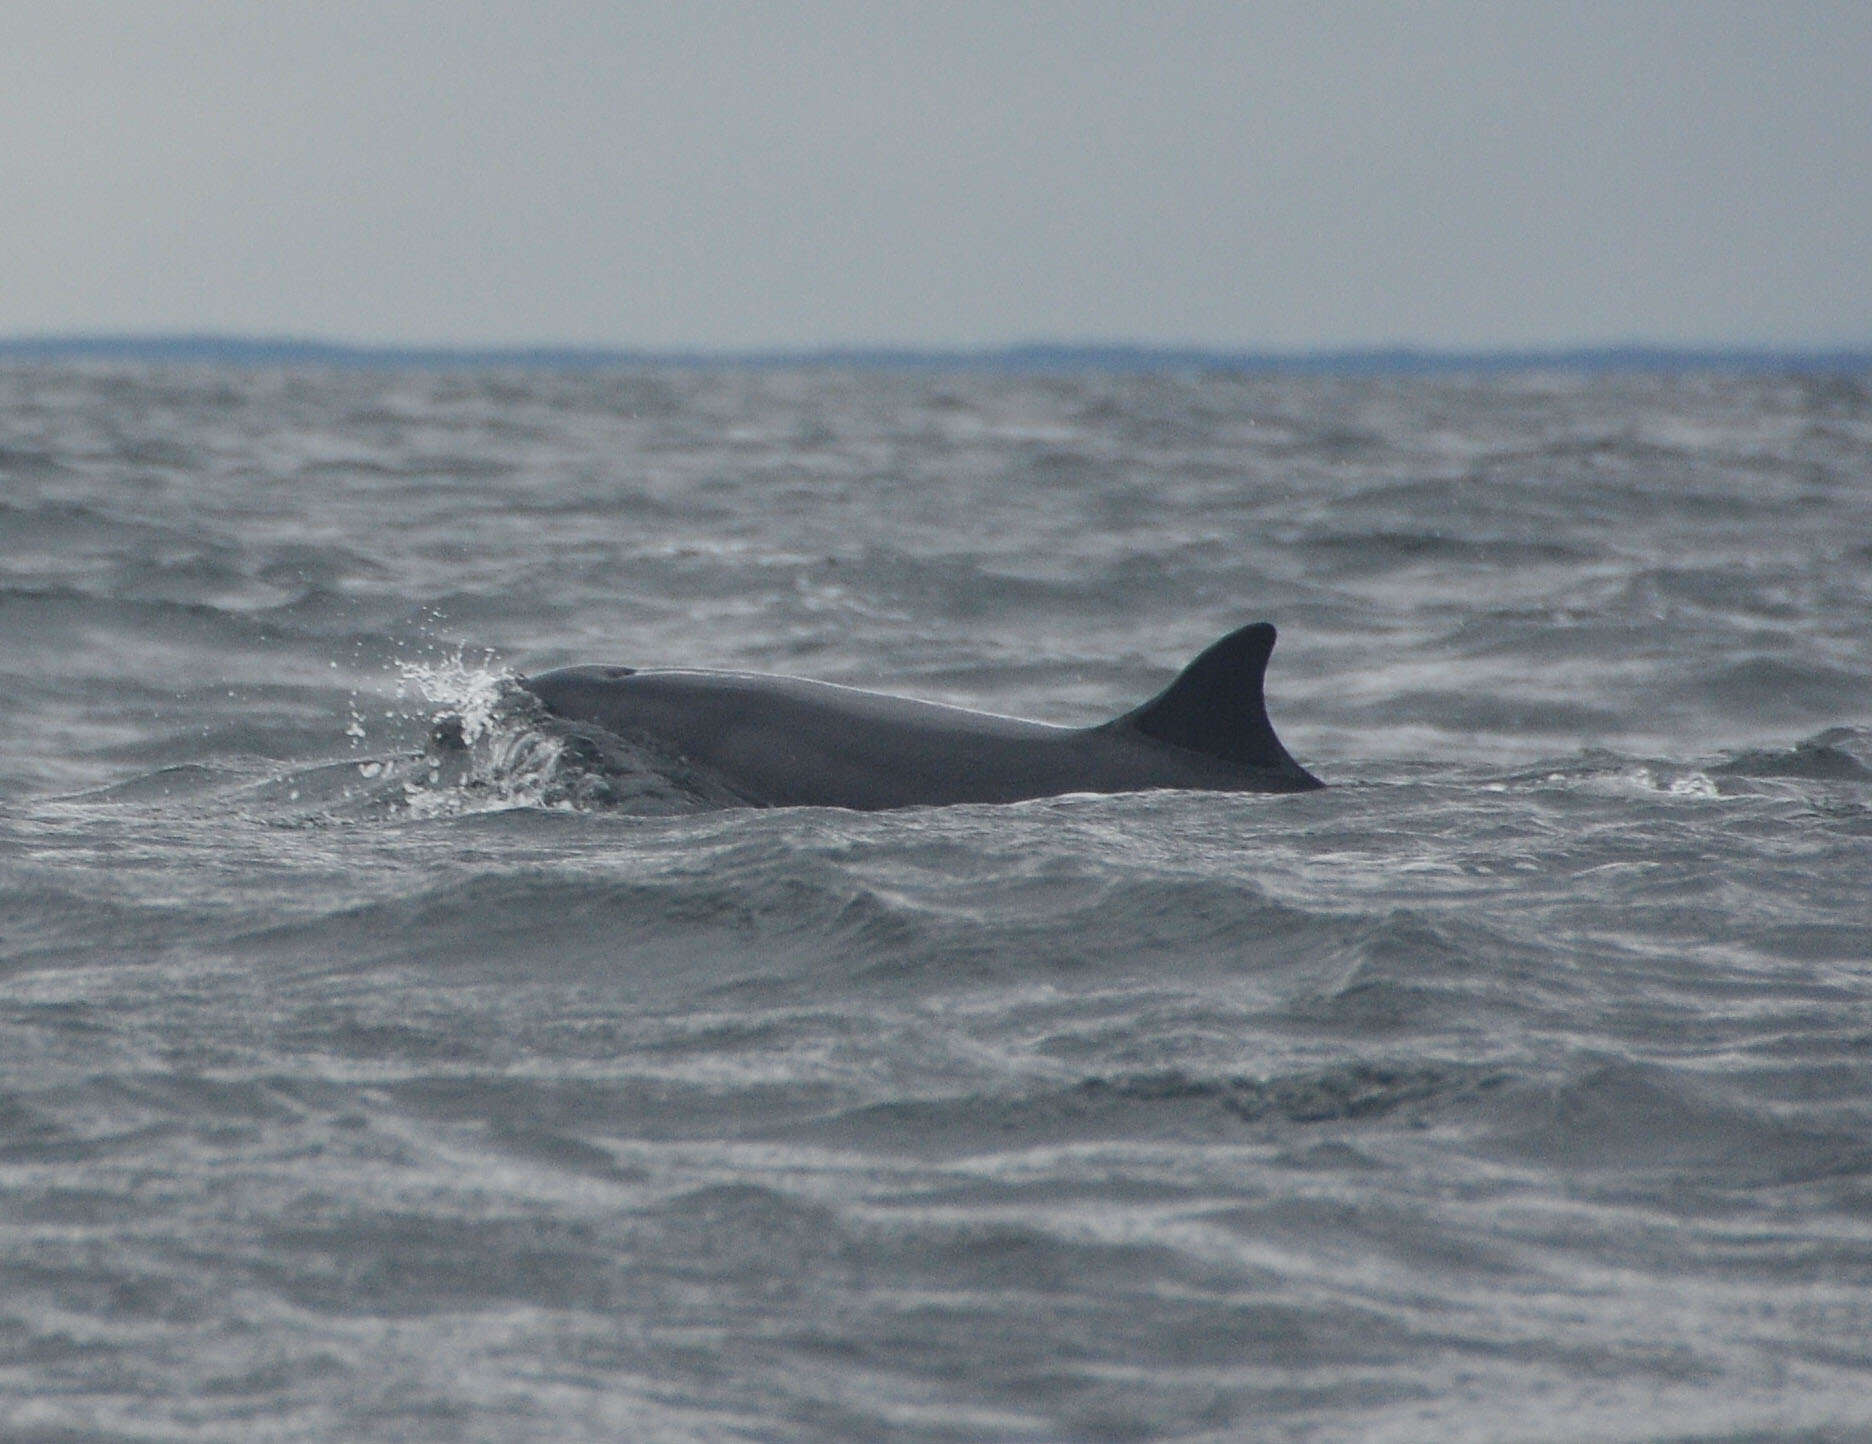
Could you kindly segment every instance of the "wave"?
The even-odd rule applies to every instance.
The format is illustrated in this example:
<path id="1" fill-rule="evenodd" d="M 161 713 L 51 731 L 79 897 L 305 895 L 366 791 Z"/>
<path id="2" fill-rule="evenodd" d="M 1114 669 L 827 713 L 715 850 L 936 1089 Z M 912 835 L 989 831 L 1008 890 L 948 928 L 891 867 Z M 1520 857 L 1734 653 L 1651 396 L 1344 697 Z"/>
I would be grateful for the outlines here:
<path id="1" fill-rule="evenodd" d="M 1861 1134 L 1834 1128 L 1813 1128 L 1740 1096 L 1717 1076 L 1630 1059 L 1595 1062 L 1550 1082 L 1523 1085 L 1505 1100 L 1481 1150 L 1585 1176 L 1604 1175 L 1631 1187 L 1642 1175 L 1663 1173 L 1707 1187 L 1742 1191 L 1872 1173 L 1872 1149 Z"/>
<path id="2" fill-rule="evenodd" d="M 1728 760 L 1711 766 L 1708 770 L 1718 776 L 1764 778 L 1788 778 L 1823 782 L 1872 783 L 1872 732 L 1862 728 L 1845 727 L 1828 729 L 1789 748 L 1750 749 L 1731 754 Z"/>
<path id="3" fill-rule="evenodd" d="M 1595 554 L 1563 543 L 1512 538 L 1482 538 L 1431 531 L 1373 531 L 1334 533 L 1309 537 L 1300 542 L 1301 548 L 1343 572 L 1378 571 L 1429 564 L 1523 568 L 1535 566 L 1581 566 L 1591 563 Z"/>

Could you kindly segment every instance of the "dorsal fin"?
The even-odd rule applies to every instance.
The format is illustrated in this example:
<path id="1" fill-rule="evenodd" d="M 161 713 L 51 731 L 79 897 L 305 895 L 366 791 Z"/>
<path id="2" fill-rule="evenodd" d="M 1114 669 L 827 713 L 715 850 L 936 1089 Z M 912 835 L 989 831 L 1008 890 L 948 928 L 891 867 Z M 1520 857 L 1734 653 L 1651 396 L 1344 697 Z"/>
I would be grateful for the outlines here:
<path id="1" fill-rule="evenodd" d="M 1272 623 L 1260 622 L 1245 626 L 1207 647 L 1161 694 L 1107 725 L 1114 728 L 1127 727 L 1152 739 L 1249 768 L 1291 771 L 1318 785 L 1288 754 L 1273 731 L 1264 706 L 1264 674 L 1278 634 Z"/>

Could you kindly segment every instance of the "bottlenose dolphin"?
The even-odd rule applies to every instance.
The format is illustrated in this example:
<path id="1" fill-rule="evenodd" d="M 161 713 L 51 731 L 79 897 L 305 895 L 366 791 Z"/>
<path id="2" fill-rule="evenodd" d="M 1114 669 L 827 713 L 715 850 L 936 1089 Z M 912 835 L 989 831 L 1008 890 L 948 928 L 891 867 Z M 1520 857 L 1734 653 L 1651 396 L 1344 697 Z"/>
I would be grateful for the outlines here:
<path id="1" fill-rule="evenodd" d="M 620 666 L 577 666 L 519 680 L 557 718 L 597 728 L 703 772 L 741 802 L 757 806 L 827 806 L 866 810 L 961 803 L 1002 803 L 1069 793 L 1109 793 L 1168 788 L 1268 792 L 1304 791 L 1324 786 L 1285 751 L 1266 716 L 1262 680 L 1276 637 L 1275 627 L 1265 622 L 1242 627 L 1206 649 L 1160 695 L 1109 722 L 1084 729 L 1046 724 L 793 677 L 701 670 L 641 670 Z"/>

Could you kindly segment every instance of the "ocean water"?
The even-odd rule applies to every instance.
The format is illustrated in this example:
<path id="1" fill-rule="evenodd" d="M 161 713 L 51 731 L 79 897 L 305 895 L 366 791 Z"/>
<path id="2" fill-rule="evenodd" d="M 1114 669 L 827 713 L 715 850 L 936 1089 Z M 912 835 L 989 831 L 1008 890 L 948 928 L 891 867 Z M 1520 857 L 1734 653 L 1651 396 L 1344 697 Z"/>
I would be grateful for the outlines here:
<path id="1" fill-rule="evenodd" d="M 6 1440 L 1846 1440 L 1872 1437 L 1872 393 L 1866 376 L 1537 373 L 1364 378 L 839 370 L 379 371 L 49 364 L 0 367 L 0 1428 Z M 511 675 L 581 661 L 791 672 L 1077 725 L 1133 706 L 1224 630 L 1265 617 L 1282 629 L 1267 689 L 1276 729 L 1328 790 L 1287 796 L 1157 793 L 875 813 L 710 808 L 671 780 L 581 753 L 515 704 Z"/>

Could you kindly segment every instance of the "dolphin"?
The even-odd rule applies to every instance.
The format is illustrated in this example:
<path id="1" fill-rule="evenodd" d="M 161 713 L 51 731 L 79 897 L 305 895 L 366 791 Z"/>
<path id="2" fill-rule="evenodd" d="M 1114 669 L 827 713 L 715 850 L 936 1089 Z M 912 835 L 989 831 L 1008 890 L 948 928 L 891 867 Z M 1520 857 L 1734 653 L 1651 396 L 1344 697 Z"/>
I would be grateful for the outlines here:
<path id="1" fill-rule="evenodd" d="M 1242 626 L 1206 649 L 1159 695 L 1109 722 L 1084 728 L 1047 724 L 799 678 L 725 671 L 651 670 L 599 665 L 576 666 L 518 679 L 553 717 L 606 732 L 695 769 L 719 784 L 732 799 L 754 806 L 820 806 L 864 810 L 971 803 L 1003 803 L 1071 793 L 1118 793 L 1159 788 L 1296 793 L 1325 785 L 1293 760 L 1277 738 L 1266 715 L 1262 681 L 1277 635 L 1271 623 Z"/>

